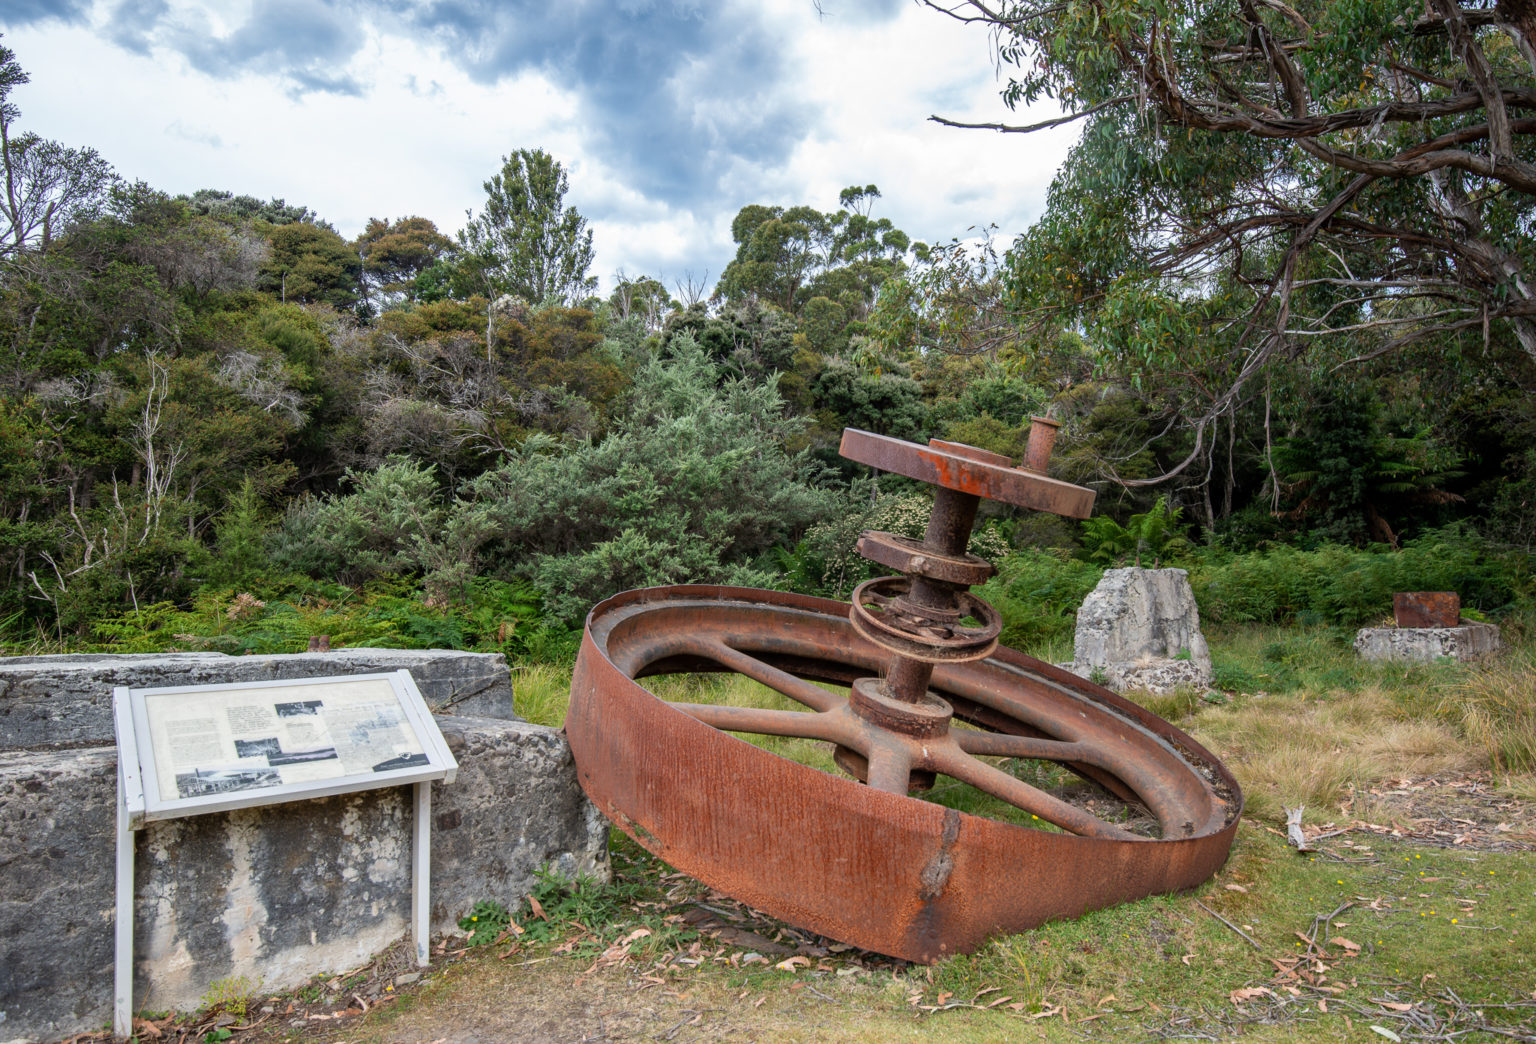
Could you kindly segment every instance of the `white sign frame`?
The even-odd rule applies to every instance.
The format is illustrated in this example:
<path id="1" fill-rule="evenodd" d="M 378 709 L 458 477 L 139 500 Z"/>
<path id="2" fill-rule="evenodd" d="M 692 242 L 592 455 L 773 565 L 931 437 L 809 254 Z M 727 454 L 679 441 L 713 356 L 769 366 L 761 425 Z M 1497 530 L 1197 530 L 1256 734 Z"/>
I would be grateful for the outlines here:
<path id="1" fill-rule="evenodd" d="M 412 928 L 418 966 L 429 965 L 431 782 L 454 782 L 458 766 L 408 670 L 389 673 L 139 689 L 114 687 L 113 710 L 118 746 L 118 777 L 114 1032 L 123 1037 L 132 1036 L 134 834 L 149 822 L 408 784 L 413 788 Z M 398 756 L 358 768 L 379 753 L 368 751 L 376 731 Z M 299 751 L 283 750 L 301 735 L 331 746 Z M 315 722 L 282 723 L 283 717 L 315 717 Z M 219 764 L 200 766 L 203 758 L 214 758 Z M 184 726 L 173 739 L 171 725 Z"/>

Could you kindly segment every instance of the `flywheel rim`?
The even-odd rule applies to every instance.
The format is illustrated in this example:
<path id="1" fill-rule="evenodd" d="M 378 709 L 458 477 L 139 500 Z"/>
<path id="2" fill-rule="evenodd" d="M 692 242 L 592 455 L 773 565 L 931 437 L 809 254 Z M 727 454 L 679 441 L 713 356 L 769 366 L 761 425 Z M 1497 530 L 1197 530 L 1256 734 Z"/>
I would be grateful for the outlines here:
<path id="1" fill-rule="evenodd" d="M 647 675 L 733 669 L 710 655 L 711 644 L 733 635 L 739 674 L 762 669 L 845 684 L 875 674 L 888 653 L 860 637 L 848 621 L 848 603 L 770 591 L 693 585 L 625 592 L 597 605 L 587 619 L 566 728 L 583 786 L 601 810 L 645 847 L 713 887 L 789 921 L 866 948 L 922 962 L 975 947 L 991 933 L 1021 929 L 1102 905 L 1197 884 L 1225 862 L 1243 803 L 1237 783 L 1216 758 L 1180 730 L 1107 690 L 1004 647 L 985 660 L 937 667 L 931 690 L 963 717 L 983 725 L 1022 725 L 1014 732 L 985 732 L 1000 745 L 1030 746 L 1022 736 L 1062 734 L 1073 714 L 1098 719 L 1099 740 L 1118 729 L 1170 794 L 1152 802 L 1165 836 L 1053 833 L 945 808 L 901 793 L 888 793 L 782 758 L 695 717 L 710 710 L 666 703 L 638 683 Z M 1127 761 L 1097 757 L 1072 769 L 1090 777 L 1124 777 Z M 793 871 L 769 851 L 777 844 L 799 848 L 805 864 Z M 1022 866 L 1040 887 L 997 886 Z M 995 690 L 1004 683 L 1030 693 L 1031 707 Z M 1145 772 L 1128 789 L 1143 797 L 1148 787 Z M 837 696 L 819 690 L 835 718 Z M 793 823 L 783 820 L 783 805 L 796 809 Z M 727 712 L 716 724 L 740 723 Z"/>

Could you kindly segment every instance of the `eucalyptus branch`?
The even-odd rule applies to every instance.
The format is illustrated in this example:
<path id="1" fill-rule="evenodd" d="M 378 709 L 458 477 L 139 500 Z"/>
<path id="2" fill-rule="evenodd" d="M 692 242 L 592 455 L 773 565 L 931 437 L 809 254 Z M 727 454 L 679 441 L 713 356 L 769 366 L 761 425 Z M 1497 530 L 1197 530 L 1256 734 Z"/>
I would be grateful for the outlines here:
<path id="1" fill-rule="evenodd" d="M 1063 125 L 1091 116 L 1112 106 L 1135 100 L 1136 95 L 1122 95 L 1100 103 L 1082 111 L 1027 125 L 1011 125 L 999 123 L 975 123 L 956 121 L 937 115 L 928 116 L 929 121 L 953 128 L 993 130 L 1004 133 L 1031 133 L 1041 130 Z"/>

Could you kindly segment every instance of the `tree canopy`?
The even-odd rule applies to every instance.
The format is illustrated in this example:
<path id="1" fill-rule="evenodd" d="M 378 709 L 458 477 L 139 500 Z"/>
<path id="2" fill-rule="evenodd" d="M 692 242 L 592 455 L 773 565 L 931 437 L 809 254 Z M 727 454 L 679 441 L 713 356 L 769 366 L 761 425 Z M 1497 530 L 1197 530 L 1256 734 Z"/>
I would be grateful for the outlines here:
<path id="1" fill-rule="evenodd" d="M 1048 214 L 1017 243 L 1012 259 L 1016 305 L 1037 331 L 1081 324 L 1137 365 L 1176 375 L 1198 400 L 1194 461 L 1212 424 L 1252 393 L 1247 384 L 1276 359 L 1310 358 L 1319 368 L 1347 367 L 1425 342 L 1454 353 L 1471 341 L 1536 360 L 1536 248 L 1530 235 L 1536 204 L 1536 7 L 1522 0 L 1490 6 L 1443 0 L 1320 0 L 1299 3 L 1229 0 L 1195 5 L 1144 0 L 1018 0 L 927 3 L 955 18 L 988 26 L 1010 78 L 1004 97 L 1010 107 L 1053 98 L 1067 115 L 1029 125 L 948 123 L 1021 133 L 1086 119 L 1083 137 L 1051 190 Z"/>
<path id="2" fill-rule="evenodd" d="M 518 621 L 541 618 L 554 630 L 621 586 L 691 580 L 781 585 L 839 597 L 868 573 L 851 546 L 866 525 L 920 534 L 927 508 L 898 475 L 871 479 L 836 454 L 842 427 L 965 442 L 1019 459 L 1031 414 L 1050 412 L 1062 425 L 1051 473 L 1101 491 L 1095 528 L 991 506 L 978 539 L 1104 559 L 1131 533 L 1157 553 L 1226 555 L 1259 547 L 1388 544 L 1463 563 L 1497 540 L 1528 549 L 1536 540 L 1536 366 L 1520 340 L 1531 193 L 1501 177 L 1489 120 L 1470 50 L 1447 51 L 1454 27 L 1408 11 L 1365 33 L 1340 6 L 1170 9 L 1017 6 L 999 38 L 1019 71 L 1010 98 L 1049 91 L 1087 115 L 1086 134 L 1053 187 L 1046 215 L 1010 243 L 982 228 L 925 247 L 879 216 L 876 185 L 849 185 L 831 210 L 793 199 L 742 206 L 734 222 L 735 256 L 712 294 L 705 278 L 618 275 L 606 298 L 591 293 L 592 234 L 570 206 L 563 167 L 541 150 L 516 150 L 487 185 L 487 207 L 455 239 L 423 217 L 375 218 L 350 242 L 306 206 L 208 188 L 183 197 L 115 178 L 100 157 L 18 132 L 11 92 L 27 78 L 8 51 L 0 57 L 10 229 L 0 231 L 0 593 L 0 639 L 46 632 L 52 641 L 109 641 L 201 604 L 225 624 L 286 590 L 326 588 L 325 603 L 392 592 L 416 625 L 431 612 L 476 613 L 503 652 L 537 641 Z M 1468 30 L 1503 89 L 1515 164 L 1531 162 L 1521 35 L 1469 13 Z M 1304 143 L 1366 159 L 1450 134 L 1491 164 L 1363 174 Z M 1274 47 L 1288 55 L 1309 95 L 1302 117 L 1289 105 Z M 1365 64 L 1340 81 L 1339 34 L 1355 33 Z M 47 179 L 44 155 L 83 164 L 94 180 Z M 1381 123 L 1352 129 L 1328 120 L 1375 105 Z M 1167 90 L 1132 60 L 1154 41 Z M 1436 78 L 1381 85 L 1392 61 Z M 1397 120 L 1412 82 L 1424 118 Z"/>
<path id="3" fill-rule="evenodd" d="M 840 209 L 824 213 L 805 205 L 789 206 L 753 204 L 742 208 L 732 222 L 732 240 L 739 245 L 735 257 L 724 270 L 715 293 L 733 304 L 749 298 L 759 298 L 795 315 L 811 301 L 821 297 L 851 316 L 867 313 L 882 282 L 905 270 L 905 255 L 913 246 L 911 239 L 887 218 L 871 218 L 870 211 L 880 192 L 875 185 L 849 187 L 840 193 Z"/>
<path id="4" fill-rule="evenodd" d="M 0 44 L 0 163 L 4 169 L 4 193 L 0 200 L 0 217 L 6 224 L 0 235 L 0 259 L 36 243 L 45 247 L 57 231 L 95 211 L 116 179 L 110 165 L 91 148 L 73 149 L 30 132 L 14 133 L 13 126 L 21 110 L 10 97 L 14 89 L 31 81 L 10 48 Z"/>

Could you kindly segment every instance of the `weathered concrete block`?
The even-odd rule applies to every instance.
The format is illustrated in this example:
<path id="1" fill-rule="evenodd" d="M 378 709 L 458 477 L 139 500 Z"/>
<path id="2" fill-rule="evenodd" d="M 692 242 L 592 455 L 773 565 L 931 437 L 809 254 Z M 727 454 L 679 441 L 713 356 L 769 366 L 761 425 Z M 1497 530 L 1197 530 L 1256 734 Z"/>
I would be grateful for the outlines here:
<path id="1" fill-rule="evenodd" d="M 1198 610 L 1185 569 L 1144 569 L 1132 567 L 1108 570 L 1078 612 L 1074 643 L 1074 659 L 1066 668 L 1085 678 L 1101 670 L 1110 688 L 1168 692 L 1183 685 L 1208 686 L 1212 678 L 1209 648 L 1200 628 Z"/>
<path id="2" fill-rule="evenodd" d="M 568 878 L 586 876 L 609 880 L 608 823 L 581 791 L 569 745 L 561 731 L 526 723 L 480 718 L 446 717 L 437 719 L 449 747 L 460 767 L 454 784 L 433 787 L 433 931 L 447 931 L 480 899 L 498 899 L 509 904 L 531 891 L 536 870 L 547 867 Z"/>
<path id="3" fill-rule="evenodd" d="M 297 985 L 316 972 L 354 966 L 409 932 L 412 815 L 408 788 L 392 788 L 154 823 L 139 833 L 136 857 L 136 1006 L 158 1008 L 193 1008 L 217 979 L 243 975 L 273 989 Z M 0 1038 L 50 1039 L 101 1026 L 109 1017 L 112 994 L 116 761 L 113 747 L 80 750 L 0 753 L 0 993 Z M 445 717 L 437 719 L 461 766 L 455 784 L 433 786 L 433 929 L 443 932 L 480 899 L 497 899 L 512 907 L 532 889 L 535 871 L 547 865 L 566 873 L 608 878 L 607 826 L 580 791 L 568 747 L 558 731 L 521 722 Z"/>
<path id="4" fill-rule="evenodd" d="M 503 655 L 442 650 L 410 650 L 351 648 L 322 653 L 234 656 L 209 652 L 148 655 L 70 655 L 0 659 L 0 749 L 63 747 L 115 742 L 111 716 L 111 692 L 118 685 L 138 688 L 272 680 L 409 670 L 432 710 L 515 719 L 512 684 Z"/>
<path id="5" fill-rule="evenodd" d="M 1443 657 L 1464 661 L 1495 652 L 1501 647 L 1499 628 L 1495 625 L 1473 622 L 1465 622 L 1455 627 L 1405 628 L 1363 628 L 1357 634 L 1353 645 L 1361 658 L 1370 661 L 1430 662 Z"/>
<path id="6" fill-rule="evenodd" d="M 1211 667 L 1189 660 L 1157 659 L 1150 658 L 1145 661 L 1109 664 L 1101 668 L 1082 668 L 1077 664 L 1068 664 L 1065 668 L 1085 678 L 1093 676 L 1095 670 L 1102 671 L 1103 685 L 1118 692 L 1141 691 L 1164 695 L 1182 687 L 1207 688 L 1211 683 Z"/>
<path id="7" fill-rule="evenodd" d="M 135 1008 L 194 1009 L 215 980 L 240 976 L 274 990 L 299 984 L 317 971 L 351 969 L 408 932 L 411 862 L 409 789 L 393 788 L 151 823 L 139 833 L 136 846 L 135 897 Z M 111 967 L 108 959 L 104 999 L 110 1004 Z M 110 898 L 112 868 L 106 868 Z"/>
<path id="8" fill-rule="evenodd" d="M 80 1030 L 101 1028 L 110 1009 L 112 990 L 115 822 L 115 749 L 99 748 L 60 752 L 0 752 L 0 944 L 0 1041 L 15 1038 L 55 1039 Z"/>

